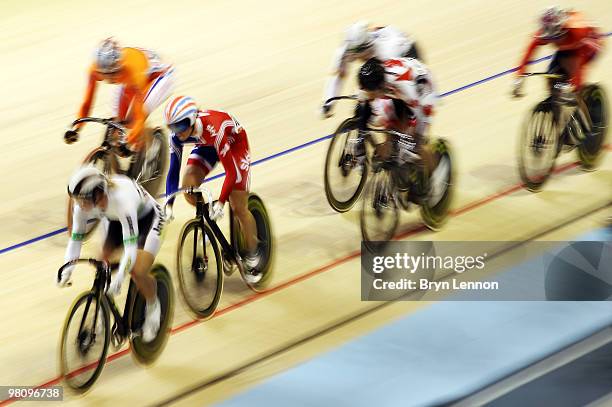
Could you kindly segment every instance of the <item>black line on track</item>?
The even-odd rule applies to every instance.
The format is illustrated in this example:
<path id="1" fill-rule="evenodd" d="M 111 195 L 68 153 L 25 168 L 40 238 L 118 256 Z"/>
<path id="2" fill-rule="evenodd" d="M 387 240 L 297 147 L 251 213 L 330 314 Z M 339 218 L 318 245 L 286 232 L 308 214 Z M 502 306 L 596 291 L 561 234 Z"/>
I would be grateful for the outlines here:
<path id="1" fill-rule="evenodd" d="M 287 344 L 224 373 L 202 382 L 195 385 L 190 388 L 161 401 L 151 404 L 151 406 L 166 406 L 236 376 L 252 367 L 289 351 L 318 337 L 322 336 L 393 304 L 398 300 L 417 294 L 418 291 L 405 294 L 392 301 L 388 301 L 359 312 L 354 313 L 347 318 L 343 318 L 321 329 Z M 488 256 L 489 259 L 495 258 L 524 244 L 569 225 L 587 216 L 591 215 L 612 205 L 611 201 L 604 204 L 600 204 L 561 223 L 537 233 L 522 241 L 519 241 Z M 503 380 L 526 368 L 522 368 L 507 375 L 501 379 L 482 388 L 484 388 Z M 455 275 L 453 273 L 438 280 L 443 281 Z M 470 393 L 467 397 L 483 390 L 480 390 Z M 463 399 L 461 398 L 453 402 Z"/>

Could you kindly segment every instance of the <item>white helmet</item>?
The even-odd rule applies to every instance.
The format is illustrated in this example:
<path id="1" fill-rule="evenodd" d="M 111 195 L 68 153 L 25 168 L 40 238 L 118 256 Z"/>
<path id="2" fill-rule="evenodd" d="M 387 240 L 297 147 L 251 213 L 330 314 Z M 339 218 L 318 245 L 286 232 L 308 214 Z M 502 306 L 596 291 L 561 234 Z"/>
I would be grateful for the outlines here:
<path id="1" fill-rule="evenodd" d="M 97 71 L 103 73 L 112 73 L 117 71 L 121 68 L 120 63 L 122 51 L 121 48 L 113 38 L 107 38 L 99 44 L 95 51 L 94 56 Z"/>
<path id="2" fill-rule="evenodd" d="M 564 33 L 563 26 L 566 21 L 568 16 L 566 11 L 557 6 L 552 6 L 545 9 L 540 16 L 539 20 L 540 26 L 540 38 L 549 39 L 557 38 Z"/>
<path id="3" fill-rule="evenodd" d="M 108 187 L 108 181 L 105 175 L 99 170 L 91 165 L 87 165 L 79 168 L 72 176 L 69 181 L 68 188 L 68 193 L 71 197 L 79 199 L 93 200 L 96 191 L 106 192 Z"/>
<path id="4" fill-rule="evenodd" d="M 370 46 L 370 36 L 368 30 L 368 22 L 364 21 L 359 21 L 350 26 L 346 31 L 346 38 L 347 50 L 357 52 L 365 50 L 366 48 Z"/>

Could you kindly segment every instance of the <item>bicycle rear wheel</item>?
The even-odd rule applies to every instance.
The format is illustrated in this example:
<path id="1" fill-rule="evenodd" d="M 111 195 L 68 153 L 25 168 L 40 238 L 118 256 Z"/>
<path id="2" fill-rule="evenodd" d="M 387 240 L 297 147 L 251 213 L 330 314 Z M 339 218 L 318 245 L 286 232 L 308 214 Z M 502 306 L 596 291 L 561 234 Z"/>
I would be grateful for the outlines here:
<path id="1" fill-rule="evenodd" d="M 523 127 L 519 146 L 518 161 L 520 177 L 526 189 L 532 192 L 536 192 L 540 190 L 553 172 L 555 161 L 559 151 L 559 136 L 553 110 L 552 104 L 548 102 L 541 102 L 532 111 Z"/>
<path id="2" fill-rule="evenodd" d="M 250 193 L 248 201 L 248 208 L 255 220 L 257 232 L 257 237 L 260 253 L 260 261 L 257 267 L 258 275 L 262 277 L 256 282 L 249 282 L 243 274 L 243 278 L 251 290 L 258 292 L 265 290 L 270 280 L 272 273 L 272 267 L 274 248 L 274 243 L 270 219 L 266 208 L 260 197 L 253 193 Z M 232 222 L 233 231 L 232 236 L 232 245 L 237 248 L 240 255 L 243 259 L 247 254 L 243 237 L 237 219 Z M 244 268 L 240 268 L 241 272 L 244 273 Z"/>
<path id="3" fill-rule="evenodd" d="M 70 389 L 78 393 L 86 392 L 95 382 L 99 376 L 104 366 L 110 341 L 110 319 L 108 306 L 104 300 L 100 301 L 95 292 L 87 291 L 78 296 L 71 308 L 64 324 L 60 341 L 59 367 L 61 376 Z"/>
<path id="4" fill-rule="evenodd" d="M 440 156 L 437 169 L 446 173 L 446 178 L 443 184 L 444 189 L 439 191 L 435 191 L 438 196 L 432 196 L 433 190 L 433 185 L 429 195 L 424 201 L 420 209 L 421 217 L 427 227 L 431 230 L 436 231 L 440 229 L 447 219 L 452 199 L 453 193 L 454 176 L 452 160 L 450 149 L 446 140 L 442 139 L 438 139 L 433 146 L 433 151 Z"/>
<path id="5" fill-rule="evenodd" d="M 179 245 L 177 249 L 176 266 L 181 296 L 189 309 L 194 313 L 197 318 L 204 319 L 211 318 L 218 305 L 223 291 L 223 282 L 222 259 L 215 236 L 209 226 L 205 224 L 202 225 L 198 219 L 192 219 L 183 226 L 180 236 Z"/>
<path id="6" fill-rule="evenodd" d="M 167 166 L 168 160 L 168 143 L 163 131 L 159 128 L 151 129 L 151 140 L 146 150 L 140 152 L 128 171 L 129 176 L 139 182 L 147 192 L 149 192 L 153 197 L 157 197 L 162 191 L 163 181 Z"/>
<path id="7" fill-rule="evenodd" d="M 356 159 L 347 150 L 347 141 L 349 137 L 356 138 L 357 126 L 357 119 L 353 118 L 349 118 L 340 124 L 332 138 L 327 152 L 324 171 L 324 182 L 326 197 L 331 207 L 336 211 L 341 213 L 350 210 L 360 196 L 367 179 L 367 160 L 364 159 L 361 165 L 357 164 Z"/>
<path id="8" fill-rule="evenodd" d="M 608 107 L 605 93 L 599 85 L 593 84 L 584 87 L 582 93 L 582 97 L 587 107 L 592 124 L 592 133 L 586 133 L 584 139 L 577 149 L 578 157 L 581 163 L 581 168 L 588 171 L 593 170 L 597 167 L 601 155 L 602 147 L 605 143 L 608 127 Z"/>
<path id="9" fill-rule="evenodd" d="M 174 310 L 174 289 L 170 275 L 166 268 L 160 264 L 156 264 L 152 266 L 151 274 L 155 278 L 157 285 L 157 296 L 160 302 L 161 308 L 160 327 L 156 337 L 150 342 L 144 342 L 141 336 L 131 335 L 130 340 L 131 346 L 133 350 L 132 355 L 135 360 L 141 364 L 148 365 L 154 362 L 159 356 L 165 347 L 170 333 Z M 132 299 L 132 303 L 129 309 L 129 319 L 130 329 L 132 333 L 140 331 L 144 322 L 146 302 L 144 298 L 136 289 L 135 285 L 131 283 L 130 288 L 133 292 Z"/>

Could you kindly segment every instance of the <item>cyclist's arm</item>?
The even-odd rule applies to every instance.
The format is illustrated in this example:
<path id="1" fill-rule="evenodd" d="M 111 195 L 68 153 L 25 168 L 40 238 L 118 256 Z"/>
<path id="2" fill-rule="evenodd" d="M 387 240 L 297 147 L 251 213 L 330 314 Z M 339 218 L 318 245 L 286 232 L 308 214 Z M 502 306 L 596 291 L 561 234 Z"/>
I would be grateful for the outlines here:
<path id="1" fill-rule="evenodd" d="M 332 66 L 332 75 L 328 80 L 325 87 L 324 96 L 325 100 L 339 95 L 341 91 L 344 79 L 346 75 L 347 66 L 346 45 L 344 45 L 338 49 L 335 54 Z"/>
<path id="2" fill-rule="evenodd" d="M 72 227 L 72 233 L 69 239 L 64 258 L 64 263 L 79 257 L 84 236 L 86 229 L 87 215 L 78 205 L 74 205 Z"/>
<path id="3" fill-rule="evenodd" d="M 144 98 L 141 92 L 138 89 L 135 93 L 134 98 L 132 104 L 132 120 L 130 132 L 128 133 L 127 138 L 128 143 L 134 145 L 140 145 L 140 135 L 143 129 L 146 118 L 146 114 L 144 108 Z"/>
<path id="4" fill-rule="evenodd" d="M 216 137 L 221 137 L 220 141 L 215 143 L 215 147 L 217 154 L 225 169 L 225 177 L 219 199 L 219 203 L 224 203 L 227 201 L 237 179 L 237 169 L 239 164 L 234 157 L 229 143 L 227 137 L 227 132 L 232 132 L 234 128 L 233 125 L 228 125 L 224 127 L 228 121 L 221 123 L 221 135 Z"/>
<path id="5" fill-rule="evenodd" d="M 88 116 L 94 99 L 97 83 L 97 79 L 94 70 L 90 69 L 88 82 L 86 91 L 84 99 L 79 111 L 78 116 L 79 118 Z M 77 128 L 81 128 L 84 123 L 80 123 L 82 124 L 77 125 Z"/>
<path id="6" fill-rule="evenodd" d="M 119 272 L 125 275 L 130 273 L 136 261 L 138 245 L 138 235 L 139 237 L 137 212 L 135 208 L 127 209 L 124 216 L 120 220 L 122 227 L 124 252 L 119 265 Z"/>
<path id="7" fill-rule="evenodd" d="M 537 38 L 538 33 L 532 40 L 527 49 L 520 63 L 518 68 L 517 75 L 518 76 L 522 75 L 525 71 L 526 65 L 535 51 L 538 46 L 544 45 L 545 42 Z"/>
<path id="8" fill-rule="evenodd" d="M 169 136 L 170 160 L 169 170 L 166 181 L 166 196 L 178 190 L 180 171 L 182 156 L 182 145 L 177 136 L 172 133 Z M 175 197 L 172 197 L 168 204 L 173 205 Z"/>

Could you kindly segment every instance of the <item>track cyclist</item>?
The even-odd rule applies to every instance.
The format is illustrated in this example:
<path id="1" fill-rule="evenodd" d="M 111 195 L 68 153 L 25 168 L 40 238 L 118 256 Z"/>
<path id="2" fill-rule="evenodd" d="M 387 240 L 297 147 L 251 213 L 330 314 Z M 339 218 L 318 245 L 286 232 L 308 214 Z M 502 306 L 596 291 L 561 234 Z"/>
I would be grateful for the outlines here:
<path id="1" fill-rule="evenodd" d="M 539 29 L 534 35 L 519 65 L 516 78 L 512 87 L 512 96 L 517 97 L 523 96 L 522 89 L 524 78 L 520 76 L 525 72 L 526 65 L 535 51 L 537 47 L 548 44 L 552 45 L 557 49 L 547 71 L 553 74 L 565 74 L 570 83 L 560 89 L 563 99 L 570 101 L 575 99 L 583 85 L 586 68 L 594 59 L 602 49 L 603 43 L 603 37 L 594 25 L 586 21 L 582 13 L 572 10 L 566 10 L 553 6 L 544 10 L 539 19 Z M 579 104 L 583 105 L 582 101 L 578 100 Z"/>
<path id="2" fill-rule="evenodd" d="M 222 217 L 225 203 L 229 200 L 233 213 L 239 221 L 248 253 L 244 259 L 247 270 L 247 275 L 255 280 L 258 272 L 255 268 L 259 262 L 260 252 L 256 235 L 256 223 L 248 207 L 248 202 L 250 183 L 250 157 L 248 140 L 246 131 L 232 115 L 223 111 L 207 110 L 199 110 L 194 100 L 185 96 L 179 96 L 170 100 L 165 108 L 164 117 L 166 124 L 171 131 L 169 143 L 171 151 L 170 165 L 166 185 L 166 194 L 174 193 L 178 188 L 183 145 L 195 144 L 187 161 L 187 168 L 182 181 L 182 188 L 198 187 L 219 160 L 225 169 L 225 178 L 219 198 L 213 205 L 211 219 L 216 221 Z M 190 204 L 195 205 L 195 196 L 186 193 L 185 197 Z M 172 211 L 171 201 L 167 210 Z"/>
<path id="3" fill-rule="evenodd" d="M 320 112 L 325 119 L 332 115 L 333 101 L 325 105 L 325 101 L 340 94 L 343 82 L 347 74 L 349 63 L 355 61 L 364 62 L 370 58 L 375 57 L 381 60 L 404 57 L 422 59 L 414 40 L 393 26 L 375 27 L 370 27 L 366 21 L 359 21 L 349 27 L 346 31 L 346 37 L 344 43 L 337 50 L 334 56 L 332 67 L 333 73 L 326 84 L 324 92 L 324 101 Z"/>
<path id="4" fill-rule="evenodd" d="M 442 183 L 446 178 L 446 172 L 451 169 L 446 166 L 438 166 L 437 159 L 430 147 L 426 135 L 433 115 L 437 97 L 433 80 L 430 70 L 421 62 L 412 58 L 402 58 L 383 61 L 376 58 L 371 58 L 360 69 L 358 79 L 361 92 L 359 96 L 361 102 L 359 106 L 359 126 L 360 132 L 358 140 L 348 140 L 355 147 L 355 157 L 365 156 L 363 131 L 371 124 L 375 126 L 394 130 L 412 135 L 416 143 L 416 151 L 420 156 L 427 174 L 431 174 L 428 184 L 428 195 L 433 205 L 443 191 L 444 187 Z"/>
<path id="5" fill-rule="evenodd" d="M 101 257 L 107 261 L 115 250 L 123 247 L 124 251 L 117 272 L 112 278 L 107 292 L 112 295 L 118 295 L 126 275 L 130 273 L 138 289 L 146 300 L 145 320 L 142 329 L 142 338 L 144 342 L 150 342 L 155 338 L 160 327 L 161 307 L 156 292 L 156 282 L 149 272 L 160 247 L 163 222 L 160 208 L 154 198 L 132 179 L 122 175 L 113 175 L 108 177 L 92 166 L 85 166 L 78 169 L 69 180 L 68 193 L 76 202 L 73 217 L 73 229 L 65 254 L 65 262 L 78 258 L 80 253 L 87 220 L 93 217 L 103 219 L 106 233 Z M 57 284 L 62 287 L 68 285 L 74 267 L 69 267 L 64 270 Z"/>
<path id="6" fill-rule="evenodd" d="M 119 121 L 125 121 L 129 123 L 130 131 L 127 135 L 127 148 L 133 151 L 139 151 L 146 143 L 142 135 L 146 118 L 169 97 L 174 87 L 174 68 L 170 65 L 162 63 L 159 58 L 154 52 L 144 49 L 132 47 L 122 47 L 112 38 L 108 38 L 101 42 L 95 51 L 94 61 L 89 70 L 88 82 L 84 100 L 78 113 L 78 117 L 84 117 L 89 114 L 98 82 L 103 81 L 119 85 L 113 107 L 113 116 Z M 70 130 L 65 133 L 65 142 L 69 144 L 78 140 L 78 132 L 81 126 L 74 130 Z"/>

